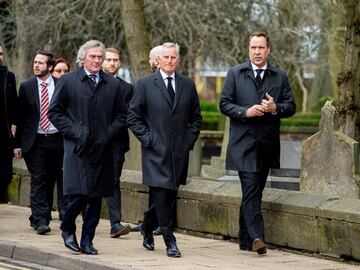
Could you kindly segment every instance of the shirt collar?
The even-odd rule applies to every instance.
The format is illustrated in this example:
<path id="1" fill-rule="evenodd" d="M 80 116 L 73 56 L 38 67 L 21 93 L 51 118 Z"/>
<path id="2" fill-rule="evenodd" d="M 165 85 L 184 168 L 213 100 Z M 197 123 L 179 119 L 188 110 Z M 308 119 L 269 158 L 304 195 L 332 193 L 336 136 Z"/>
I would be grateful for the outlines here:
<path id="1" fill-rule="evenodd" d="M 259 67 L 254 64 L 251 62 L 251 65 L 254 72 L 255 70 L 260 69 Z M 267 68 L 267 62 L 261 69 L 266 70 Z"/>
<path id="2" fill-rule="evenodd" d="M 90 74 L 93 74 L 91 73 L 85 68 L 84 69 L 84 70 L 88 77 Z M 94 74 L 98 80 L 99 78 L 99 72 L 95 73 L 97 74 Z"/>
<path id="3" fill-rule="evenodd" d="M 39 86 L 42 82 L 48 83 L 46 84 L 49 85 L 53 82 L 53 78 L 51 75 L 49 76 L 48 77 L 45 81 L 41 80 L 38 76 L 37 78 L 36 76 L 37 80 Z"/>
<path id="4" fill-rule="evenodd" d="M 174 81 L 175 79 L 175 72 L 173 72 L 170 76 L 168 75 L 160 69 L 159 70 L 161 75 L 163 79 L 164 80 L 168 78 L 168 77 L 172 77 Z"/>

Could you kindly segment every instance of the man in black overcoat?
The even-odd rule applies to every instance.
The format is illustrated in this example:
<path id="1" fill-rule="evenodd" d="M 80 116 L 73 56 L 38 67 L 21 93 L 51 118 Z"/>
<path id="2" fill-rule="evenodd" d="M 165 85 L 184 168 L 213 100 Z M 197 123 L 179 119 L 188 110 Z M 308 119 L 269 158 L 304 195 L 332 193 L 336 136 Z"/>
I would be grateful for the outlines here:
<path id="1" fill-rule="evenodd" d="M 143 246 L 149 250 L 154 250 L 153 230 L 159 225 L 166 245 L 166 252 L 169 257 L 180 257 L 181 255 L 176 243 L 176 239 L 171 229 L 174 212 L 174 206 L 178 189 L 181 184 L 186 184 L 189 152 L 192 148 L 199 134 L 201 121 L 199 102 L 194 82 L 189 78 L 175 71 L 177 65 L 179 61 L 179 45 L 172 43 L 165 43 L 158 58 L 159 68 L 155 73 L 141 78 L 136 84 L 133 98 L 130 104 L 128 115 L 128 123 L 129 127 L 142 144 L 142 167 L 143 183 L 149 187 L 149 209 L 144 215 L 142 226 L 144 234 Z"/>
<path id="2" fill-rule="evenodd" d="M 16 114 L 19 109 L 17 102 L 16 82 L 14 73 L 8 70 L 7 66 L 3 66 L 3 56 L 4 52 L 0 45 L 0 203 L 6 203 L 8 200 L 7 192 L 8 186 L 11 181 L 13 171 L 12 167 L 14 140 L 16 129 L 16 123 L 17 119 Z"/>
<path id="3" fill-rule="evenodd" d="M 292 116 L 295 112 L 296 107 L 287 75 L 279 69 L 274 67 L 267 62 L 270 51 L 270 44 L 268 36 L 263 32 L 255 32 L 249 38 L 249 56 L 250 60 L 229 70 L 225 80 L 220 100 L 220 109 L 222 113 L 230 118 L 230 126 L 229 141 L 227 149 L 226 165 L 227 169 L 237 169 L 240 178 L 242 190 L 242 200 L 239 217 L 239 246 L 241 250 L 252 250 L 260 254 L 266 253 L 263 217 L 261 211 L 261 205 L 262 195 L 270 168 L 280 168 L 280 118 Z"/>
<path id="4" fill-rule="evenodd" d="M 63 167 L 64 177 L 64 193 L 67 197 L 67 208 L 61 224 L 62 236 L 66 247 L 73 251 L 93 255 L 97 255 L 97 250 L 93 244 L 94 234 L 100 218 L 102 197 L 113 197 L 114 186 L 113 149 L 112 142 L 126 126 L 126 107 L 119 80 L 101 70 L 103 60 L 105 56 L 105 47 L 100 41 L 90 40 L 81 46 L 78 52 L 77 61 L 81 67 L 76 71 L 63 75 L 56 86 L 56 92 L 50 105 L 48 116 L 52 122 L 64 135 L 64 163 Z M 83 213 L 83 221 L 80 248 L 76 239 L 76 226 L 75 221 L 81 210 Z"/>

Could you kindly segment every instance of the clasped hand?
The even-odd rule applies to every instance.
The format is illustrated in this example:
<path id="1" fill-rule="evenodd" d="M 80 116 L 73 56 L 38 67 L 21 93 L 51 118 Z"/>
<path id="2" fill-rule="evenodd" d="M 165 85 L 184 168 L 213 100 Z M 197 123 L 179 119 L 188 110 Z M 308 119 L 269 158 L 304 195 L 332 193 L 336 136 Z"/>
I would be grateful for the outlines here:
<path id="1" fill-rule="evenodd" d="M 258 104 L 256 104 L 249 108 L 246 112 L 246 117 L 250 118 L 251 117 L 262 116 L 266 113 L 269 113 L 276 112 L 276 105 L 273 99 L 274 98 L 267 93 L 266 94 L 266 99 L 262 99 L 262 101 L 260 105 Z"/>

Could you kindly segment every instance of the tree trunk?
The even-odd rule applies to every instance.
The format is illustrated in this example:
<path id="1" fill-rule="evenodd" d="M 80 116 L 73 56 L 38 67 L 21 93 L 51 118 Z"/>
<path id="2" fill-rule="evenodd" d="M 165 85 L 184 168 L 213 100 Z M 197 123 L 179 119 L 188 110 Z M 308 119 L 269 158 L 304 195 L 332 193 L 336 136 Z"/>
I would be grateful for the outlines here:
<path id="1" fill-rule="evenodd" d="M 121 10 L 122 20 L 124 28 L 126 38 L 126 42 L 130 58 L 132 69 L 132 73 L 134 80 L 136 80 L 141 77 L 151 72 L 151 70 L 148 61 L 149 52 L 151 48 L 150 47 L 149 35 L 145 19 L 144 10 L 144 0 L 121 0 Z"/>
<path id="2" fill-rule="evenodd" d="M 337 105 L 339 130 L 345 134 L 353 138 L 358 141 L 360 140 L 360 93 L 359 89 L 360 81 L 360 63 L 359 59 L 360 47 L 360 2 L 357 0 L 343 0 L 346 12 L 345 16 L 346 22 L 345 44 L 344 57 L 342 64 L 342 70 L 338 76 L 337 82 L 339 89 L 339 99 Z"/>

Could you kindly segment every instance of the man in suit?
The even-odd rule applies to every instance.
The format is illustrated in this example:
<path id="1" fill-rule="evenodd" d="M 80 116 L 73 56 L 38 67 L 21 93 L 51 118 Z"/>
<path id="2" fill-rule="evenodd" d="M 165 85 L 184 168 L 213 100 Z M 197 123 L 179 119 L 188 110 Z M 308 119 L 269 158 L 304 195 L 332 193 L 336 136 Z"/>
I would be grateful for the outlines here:
<path id="1" fill-rule="evenodd" d="M 142 226 L 144 234 L 143 246 L 149 250 L 154 250 L 153 230 L 159 225 L 166 245 L 166 252 L 169 257 L 180 257 L 181 255 L 176 243 L 176 239 L 171 229 L 174 207 L 179 186 L 186 183 L 189 153 L 199 135 L 201 120 L 199 102 L 194 82 L 189 78 L 175 71 L 177 65 L 179 61 L 179 45 L 172 43 L 164 43 L 162 47 L 162 51 L 158 58 L 159 70 L 152 74 L 139 79 L 135 87 L 134 95 L 129 107 L 128 122 L 129 127 L 142 144 L 142 167 L 143 183 L 149 187 L 149 209 L 144 215 Z"/>
<path id="2" fill-rule="evenodd" d="M 281 70 L 269 64 L 267 60 L 270 53 L 270 40 L 265 32 L 254 32 L 249 39 L 249 56 L 250 60 L 229 70 L 225 80 L 220 100 L 220 109 L 222 113 L 230 118 L 230 131 L 226 162 L 227 169 L 237 169 L 241 183 L 242 191 L 242 201 L 239 216 L 239 244 L 240 250 L 252 250 L 260 254 L 266 254 L 263 216 L 261 212 L 261 201 L 268 174 L 270 168 L 280 168 L 280 118 L 292 116 L 295 112 L 296 106 L 287 75 Z"/>
<path id="3" fill-rule="evenodd" d="M 52 53 L 45 51 L 38 51 L 34 59 L 33 66 L 33 70 L 34 76 L 25 81 L 21 82 L 19 90 L 19 100 L 20 106 L 18 131 L 16 137 L 16 141 L 17 147 L 14 151 L 15 157 L 19 159 L 23 156 L 31 176 L 30 204 L 31 208 L 30 224 L 36 230 L 38 234 L 44 234 L 50 232 L 49 224 L 51 219 L 51 212 L 53 201 L 53 194 L 54 186 L 56 181 L 62 181 L 62 171 L 63 145 L 62 134 L 53 125 L 48 119 L 47 114 L 49 103 L 54 93 L 56 80 L 50 75 L 50 71 L 54 63 L 54 57 Z"/>
<path id="4" fill-rule="evenodd" d="M 95 40 L 89 40 L 79 48 L 77 58 L 80 68 L 76 71 L 63 75 L 56 86 L 56 92 L 51 102 L 48 114 L 50 120 L 64 135 L 64 163 L 63 167 L 64 177 L 64 193 L 67 199 L 67 208 L 60 227 L 65 246 L 73 251 L 95 256 L 98 252 L 93 243 L 95 233 L 100 217 L 102 197 L 112 197 L 114 190 L 113 142 L 119 135 L 122 129 L 126 129 L 126 108 L 125 101 L 119 80 L 101 70 L 103 59 L 105 59 L 105 48 L 102 42 Z M 83 220 L 80 247 L 76 238 L 76 226 L 75 221 L 81 210 L 83 213 Z"/>
<path id="5" fill-rule="evenodd" d="M 16 111 L 18 108 L 15 76 L 14 73 L 10 72 L 6 66 L 3 66 L 3 50 L 0 45 L 0 203 L 7 203 L 8 199 L 7 192 L 8 186 L 11 181 L 13 172 L 12 168 L 13 150 L 13 141 L 16 130 Z"/>
<path id="6" fill-rule="evenodd" d="M 106 198 L 108 208 L 108 212 L 111 226 L 110 233 L 110 238 L 117 238 L 122 235 L 127 235 L 130 231 L 130 224 L 123 225 L 120 223 L 122 215 L 121 212 L 121 203 L 120 180 L 122 170 L 125 159 L 125 154 L 129 149 L 129 135 L 127 129 L 123 129 L 113 144 L 114 166 L 115 184 L 113 197 Z M 119 80 L 125 99 L 127 108 L 133 95 L 133 86 L 117 76 L 117 73 L 121 64 L 119 51 L 114 48 L 106 48 L 106 56 L 102 65 L 103 71 L 113 76 Z"/>

